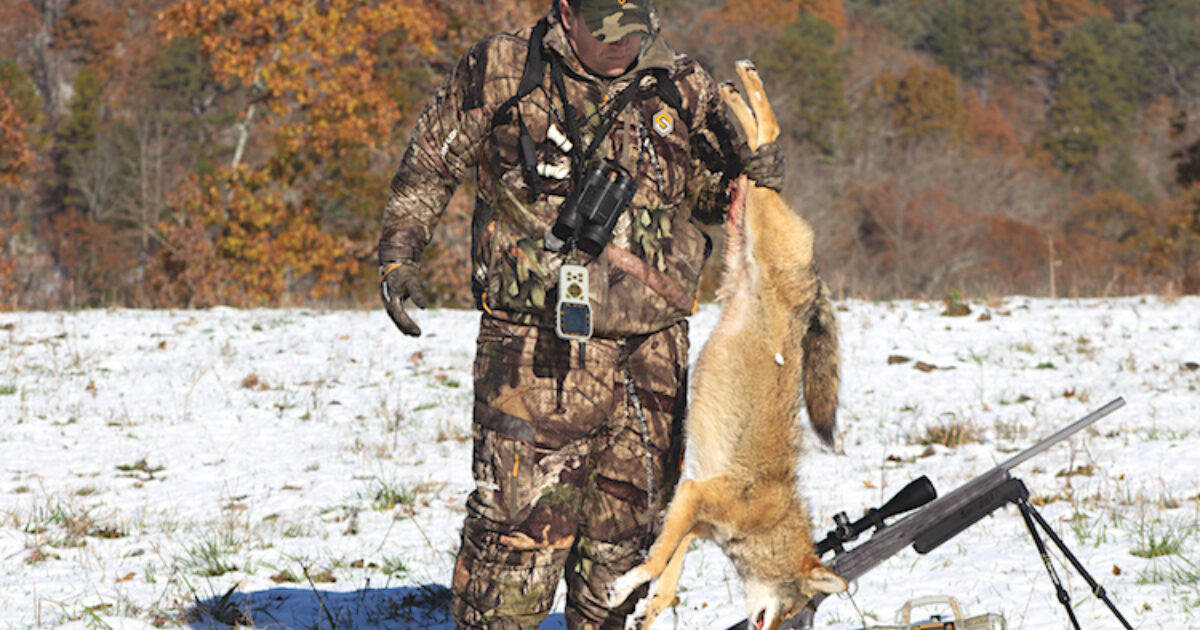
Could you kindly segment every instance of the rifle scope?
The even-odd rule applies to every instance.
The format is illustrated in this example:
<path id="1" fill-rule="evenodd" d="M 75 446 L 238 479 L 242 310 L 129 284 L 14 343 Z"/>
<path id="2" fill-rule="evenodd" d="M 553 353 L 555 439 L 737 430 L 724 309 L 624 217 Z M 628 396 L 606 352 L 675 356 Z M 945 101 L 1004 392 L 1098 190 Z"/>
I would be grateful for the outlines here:
<path id="1" fill-rule="evenodd" d="M 883 520 L 925 505 L 937 497 L 936 490 L 928 478 L 923 475 L 905 486 L 881 507 L 869 509 L 863 517 L 851 524 L 843 511 L 834 516 L 836 527 L 816 546 L 815 553 L 819 557 L 829 551 L 844 552 L 842 545 L 852 541 L 869 528 L 882 529 L 885 525 Z"/>

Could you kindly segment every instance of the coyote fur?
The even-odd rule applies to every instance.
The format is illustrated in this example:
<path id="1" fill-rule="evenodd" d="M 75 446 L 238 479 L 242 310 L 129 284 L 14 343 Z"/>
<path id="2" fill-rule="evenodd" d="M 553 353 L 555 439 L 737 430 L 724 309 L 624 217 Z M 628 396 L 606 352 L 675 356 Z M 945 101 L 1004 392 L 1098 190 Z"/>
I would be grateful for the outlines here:
<path id="1" fill-rule="evenodd" d="M 774 630 L 818 593 L 842 592 L 848 585 L 814 556 L 810 519 L 796 486 L 802 434 L 797 421 L 802 397 L 812 426 L 825 442 L 832 444 L 840 371 L 834 313 L 813 259 L 813 229 L 772 190 L 756 186 L 743 175 L 736 183 L 726 231 L 725 269 L 719 294 L 724 309 L 698 359 L 687 425 L 688 451 L 697 477 L 682 482 L 666 511 L 663 526 L 644 563 L 617 579 L 609 591 L 609 605 L 619 605 L 642 584 L 654 579 L 649 595 L 638 606 L 627 627 L 647 627 L 673 599 L 684 555 L 694 537 L 713 539 L 731 560 L 745 584 L 747 618 L 764 630 Z M 730 84 L 721 85 L 722 97 L 742 126 L 751 149 L 775 140 L 780 131 L 755 68 L 746 60 L 736 66 L 751 104 Z"/>

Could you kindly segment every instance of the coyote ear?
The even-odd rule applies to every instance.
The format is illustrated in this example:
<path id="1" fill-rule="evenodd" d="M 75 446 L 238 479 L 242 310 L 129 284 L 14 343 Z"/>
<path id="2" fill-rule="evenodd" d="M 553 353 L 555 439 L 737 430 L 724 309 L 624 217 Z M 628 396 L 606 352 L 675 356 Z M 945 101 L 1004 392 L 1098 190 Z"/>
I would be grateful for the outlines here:
<path id="1" fill-rule="evenodd" d="M 806 584 L 809 591 L 829 594 L 834 593 L 839 593 L 847 590 L 848 584 L 845 580 L 826 567 L 821 566 L 806 576 Z"/>
<path id="2" fill-rule="evenodd" d="M 813 555 L 804 559 L 802 573 L 804 581 L 804 589 L 808 595 L 819 593 L 829 594 L 842 592 L 848 589 L 848 584 L 844 579 L 822 564 Z"/>

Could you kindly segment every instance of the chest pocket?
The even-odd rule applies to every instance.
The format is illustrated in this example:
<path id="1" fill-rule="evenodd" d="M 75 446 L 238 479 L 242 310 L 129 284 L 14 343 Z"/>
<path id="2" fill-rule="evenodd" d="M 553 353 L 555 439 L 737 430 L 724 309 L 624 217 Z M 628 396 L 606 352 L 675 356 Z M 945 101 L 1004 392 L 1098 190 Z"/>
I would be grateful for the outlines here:
<path id="1" fill-rule="evenodd" d="M 640 138 L 637 150 L 641 177 L 656 184 L 652 187 L 657 193 L 657 199 L 646 199 L 643 204 L 651 207 L 674 206 L 680 204 L 684 198 L 687 175 L 690 167 L 690 140 L 688 127 L 678 110 L 657 98 L 647 98 L 641 105 L 639 126 Z"/>
<path id="2" fill-rule="evenodd" d="M 690 130 L 693 120 L 692 111 L 686 107 L 676 83 L 665 69 L 657 69 L 652 72 L 655 79 L 655 99 L 647 99 L 651 106 L 644 111 L 650 143 L 655 149 L 660 162 L 656 167 L 665 172 L 655 172 L 654 176 L 664 179 L 661 184 L 665 186 L 663 201 L 665 205 L 674 205 L 682 199 L 684 182 L 690 161 Z"/>

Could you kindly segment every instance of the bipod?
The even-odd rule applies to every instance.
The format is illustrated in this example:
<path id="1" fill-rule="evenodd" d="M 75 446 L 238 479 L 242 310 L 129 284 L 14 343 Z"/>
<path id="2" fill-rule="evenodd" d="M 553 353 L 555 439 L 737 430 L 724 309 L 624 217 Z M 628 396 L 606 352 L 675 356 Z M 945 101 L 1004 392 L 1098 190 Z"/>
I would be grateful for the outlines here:
<path id="1" fill-rule="evenodd" d="M 1103 586 L 1097 583 L 1091 575 L 1049 525 L 1039 512 L 1028 502 L 1028 493 L 1022 482 L 1021 487 L 1024 491 L 1021 496 L 1013 500 L 1020 510 L 1027 527 L 1050 578 L 1055 587 L 1058 601 L 1062 604 L 1068 615 L 1075 630 L 1082 630 L 1071 605 L 1070 597 L 1054 569 L 1045 544 L 1037 530 L 1039 526 L 1087 583 L 1094 596 L 1102 600 L 1124 627 L 1129 630 L 1134 630 L 1110 598 Z"/>

